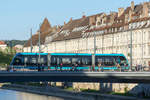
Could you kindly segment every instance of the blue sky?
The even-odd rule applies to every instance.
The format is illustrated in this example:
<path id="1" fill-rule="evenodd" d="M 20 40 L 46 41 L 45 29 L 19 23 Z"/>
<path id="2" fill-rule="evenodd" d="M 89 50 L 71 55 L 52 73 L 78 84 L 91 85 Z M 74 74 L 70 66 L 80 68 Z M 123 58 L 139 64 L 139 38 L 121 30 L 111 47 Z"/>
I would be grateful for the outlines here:
<path id="1" fill-rule="evenodd" d="M 117 11 L 119 7 L 124 7 L 130 6 L 130 3 L 132 0 L 0 0 L 0 40 L 10 40 L 15 39 L 22 40 L 29 39 L 30 35 L 30 31 L 31 27 L 33 29 L 33 33 L 35 33 L 39 27 L 39 24 L 43 21 L 46 16 L 53 27 L 53 25 L 62 25 L 64 22 L 65 21 L 67 22 L 72 16 L 74 20 L 75 19 L 79 18 L 82 16 L 83 12 L 87 15 L 90 15 L 99 13 L 104 12 L 108 13 L 111 11 Z M 134 4 L 138 4 L 149 0 L 133 0 L 136 3 Z"/>

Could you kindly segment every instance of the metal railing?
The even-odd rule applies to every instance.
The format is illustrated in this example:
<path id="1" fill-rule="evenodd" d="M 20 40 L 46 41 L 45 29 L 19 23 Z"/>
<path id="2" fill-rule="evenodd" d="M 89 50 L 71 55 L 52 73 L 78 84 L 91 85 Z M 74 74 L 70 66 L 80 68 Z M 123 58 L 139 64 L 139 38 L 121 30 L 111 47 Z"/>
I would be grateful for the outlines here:
<path id="1" fill-rule="evenodd" d="M 146 72 L 150 71 L 150 66 L 143 66 L 139 65 L 137 66 L 133 66 L 132 65 L 131 70 L 127 69 L 123 69 L 125 68 L 122 66 L 116 69 L 104 69 L 104 67 L 97 67 L 97 68 L 93 70 L 93 67 L 92 66 L 88 66 L 88 68 L 86 69 L 79 69 L 79 68 L 74 66 L 66 68 L 61 67 L 59 66 L 60 67 L 55 67 L 51 68 L 47 66 L 38 66 L 40 67 L 36 66 L 35 68 L 29 68 L 25 66 L 15 67 L 13 66 L 9 67 L 11 66 L 6 66 L 4 67 L 0 66 L 0 71 L 17 72 L 15 71 L 24 72 L 32 71 L 43 72 L 50 72 L 48 71 L 52 72 L 50 71 L 59 72 Z"/>

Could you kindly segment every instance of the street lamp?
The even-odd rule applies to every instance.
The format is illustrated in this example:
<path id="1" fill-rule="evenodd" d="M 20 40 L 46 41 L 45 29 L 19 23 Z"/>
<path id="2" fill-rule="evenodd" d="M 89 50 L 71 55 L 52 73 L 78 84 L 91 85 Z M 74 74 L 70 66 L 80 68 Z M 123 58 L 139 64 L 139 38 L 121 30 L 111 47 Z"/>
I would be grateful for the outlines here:
<path id="1" fill-rule="evenodd" d="M 39 59 L 38 63 L 39 61 L 39 66 L 38 70 L 40 70 L 41 59 L 40 55 L 41 51 L 41 46 L 40 42 L 41 40 L 40 39 L 41 35 L 40 37 L 41 33 L 40 26 L 42 25 L 39 25 L 39 33 L 38 31 L 39 35 L 39 44 L 38 42 L 39 50 Z"/>
<path id="2" fill-rule="evenodd" d="M 31 50 L 31 54 L 32 52 L 33 47 L 32 44 L 32 28 L 31 30 L 31 34 L 30 32 L 31 38 L 31 44 L 30 42 Z"/>
<path id="3" fill-rule="evenodd" d="M 130 31 L 130 70 L 132 70 L 132 28 Z"/>
<path id="4" fill-rule="evenodd" d="M 92 58 L 93 60 L 92 64 L 93 66 L 93 70 L 95 70 L 95 60 L 96 48 L 96 35 L 94 31 L 94 53 L 92 57 L 94 58 Z"/>

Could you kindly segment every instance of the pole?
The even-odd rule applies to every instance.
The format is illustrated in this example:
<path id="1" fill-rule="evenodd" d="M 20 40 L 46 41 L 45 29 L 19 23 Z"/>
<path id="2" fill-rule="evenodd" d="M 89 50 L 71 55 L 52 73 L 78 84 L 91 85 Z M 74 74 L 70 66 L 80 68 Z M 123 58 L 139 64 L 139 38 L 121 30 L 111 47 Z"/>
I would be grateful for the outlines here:
<path id="1" fill-rule="evenodd" d="M 40 26 L 39 24 L 39 44 L 38 42 L 39 46 L 39 68 L 38 68 L 40 72 L 41 67 L 40 69 L 41 61 L 40 55 L 41 51 L 41 47 L 40 40 L 41 35 L 40 37 L 41 33 Z"/>
<path id="2" fill-rule="evenodd" d="M 31 34 L 30 32 L 31 38 L 31 45 L 30 43 L 31 49 L 31 54 L 32 52 L 33 47 L 32 44 L 32 27 L 31 29 Z"/>
<path id="3" fill-rule="evenodd" d="M 13 54 L 12 45 L 12 40 L 10 40 L 10 54 Z"/>
<path id="4" fill-rule="evenodd" d="M 114 44 L 114 32 L 112 35 L 112 52 L 113 54 Z"/>
<path id="5" fill-rule="evenodd" d="M 130 32 L 130 70 L 132 70 L 132 29 Z"/>
<path id="6" fill-rule="evenodd" d="M 94 31 L 94 48 L 93 61 L 93 70 L 95 70 L 95 60 L 96 48 L 96 35 Z"/>
<path id="7" fill-rule="evenodd" d="M 39 28 L 39 53 L 41 53 L 41 46 L 40 39 L 41 35 L 40 37 L 41 33 Z"/>
<path id="8" fill-rule="evenodd" d="M 102 34 L 102 53 L 103 55 L 103 51 L 104 41 L 104 34 Z"/>
<path id="9" fill-rule="evenodd" d="M 139 70 L 143 69 L 144 63 L 144 55 L 143 50 L 144 52 L 143 40 L 143 29 L 142 31 L 142 66 L 140 67 L 143 67 Z"/>

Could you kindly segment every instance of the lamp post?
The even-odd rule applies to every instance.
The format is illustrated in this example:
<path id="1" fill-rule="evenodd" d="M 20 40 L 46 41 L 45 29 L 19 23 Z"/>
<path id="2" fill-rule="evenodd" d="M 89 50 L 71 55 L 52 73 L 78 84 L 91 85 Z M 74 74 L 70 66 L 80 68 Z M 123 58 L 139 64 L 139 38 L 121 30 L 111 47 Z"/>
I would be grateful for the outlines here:
<path id="1" fill-rule="evenodd" d="M 143 32 L 144 32 L 142 28 L 142 68 L 144 65 L 144 51 L 143 38 Z"/>
<path id="2" fill-rule="evenodd" d="M 130 70 L 132 70 L 132 28 L 130 31 Z"/>
<path id="3" fill-rule="evenodd" d="M 93 70 L 95 70 L 95 60 L 96 48 L 96 35 L 94 31 L 94 48 L 93 59 L 92 57 L 93 61 L 92 63 L 93 67 Z"/>
<path id="4" fill-rule="evenodd" d="M 39 62 L 38 60 L 39 64 L 39 68 L 38 69 L 40 72 L 41 68 L 40 67 L 41 63 L 41 59 L 40 55 L 41 51 L 41 44 L 40 43 L 41 39 L 40 41 L 41 35 L 40 37 L 41 33 L 40 26 L 39 24 L 39 44 L 38 42 L 39 50 Z"/>
<path id="5" fill-rule="evenodd" d="M 104 44 L 104 34 L 102 34 L 102 55 L 104 52 L 103 53 L 104 49 L 103 51 Z"/>
<path id="6" fill-rule="evenodd" d="M 31 44 L 30 42 L 31 50 L 31 54 L 32 52 L 33 47 L 32 44 L 32 28 L 31 30 L 31 34 L 30 32 L 31 38 Z"/>

